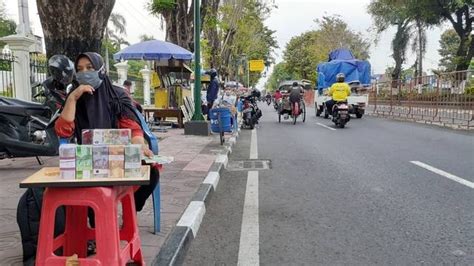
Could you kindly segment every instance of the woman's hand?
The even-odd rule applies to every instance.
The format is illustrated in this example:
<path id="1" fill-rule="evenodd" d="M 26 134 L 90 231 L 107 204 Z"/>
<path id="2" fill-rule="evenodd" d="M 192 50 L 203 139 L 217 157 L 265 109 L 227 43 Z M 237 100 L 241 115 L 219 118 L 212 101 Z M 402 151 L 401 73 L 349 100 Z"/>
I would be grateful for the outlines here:
<path id="1" fill-rule="evenodd" d="M 79 98 L 85 93 L 93 94 L 95 90 L 92 86 L 88 85 L 80 85 L 80 86 L 75 89 L 75 90 L 71 92 L 67 99 L 61 115 L 62 118 L 67 121 L 74 121 L 76 110 L 76 104 Z"/>
<path id="2" fill-rule="evenodd" d="M 153 151 L 150 150 L 146 144 L 145 144 L 143 145 L 142 146 L 143 154 L 147 157 L 149 158 L 153 158 L 154 156 L 154 155 Z"/>
<path id="3" fill-rule="evenodd" d="M 78 87 L 73 91 L 71 93 L 69 97 L 75 101 L 77 101 L 84 93 L 88 93 L 92 95 L 93 94 L 95 90 L 92 86 L 88 85 L 81 85 Z"/>

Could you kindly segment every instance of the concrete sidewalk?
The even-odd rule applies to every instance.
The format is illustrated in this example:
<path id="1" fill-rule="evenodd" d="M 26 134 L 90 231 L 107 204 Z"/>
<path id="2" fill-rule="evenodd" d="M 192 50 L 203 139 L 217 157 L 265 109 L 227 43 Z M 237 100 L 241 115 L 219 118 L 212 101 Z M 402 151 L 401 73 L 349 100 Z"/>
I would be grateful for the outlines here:
<path id="1" fill-rule="evenodd" d="M 185 136 L 182 129 L 171 129 L 165 133 L 156 133 L 160 139 L 159 146 L 161 155 L 174 156 L 175 162 L 165 166 L 161 173 L 161 232 L 156 235 L 153 234 L 153 213 L 151 197 L 142 211 L 138 215 L 143 251 L 146 263 L 150 265 L 168 235 L 174 227 L 196 191 L 206 176 L 218 153 L 222 152 L 223 148 L 219 143 L 219 139 L 216 134 L 208 137 L 194 136 Z M 38 165 L 35 158 L 22 158 L 0 161 L 0 176 L 2 183 L 0 187 L 0 251 L 1 265 L 22 265 L 22 250 L 20 234 L 16 221 L 17 202 L 26 189 L 19 189 L 19 182 L 44 166 Z M 56 157 L 44 158 L 46 166 L 57 166 L 59 161 Z M 226 134 L 227 138 L 231 136 Z"/>

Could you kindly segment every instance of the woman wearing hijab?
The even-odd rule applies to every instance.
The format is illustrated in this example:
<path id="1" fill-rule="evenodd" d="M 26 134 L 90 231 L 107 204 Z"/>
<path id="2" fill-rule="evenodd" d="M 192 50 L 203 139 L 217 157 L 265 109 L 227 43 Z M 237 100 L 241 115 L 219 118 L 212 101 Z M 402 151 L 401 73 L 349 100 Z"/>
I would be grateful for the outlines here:
<path id="1" fill-rule="evenodd" d="M 99 54 L 91 52 L 86 52 L 77 57 L 75 63 L 77 83 L 75 89 L 71 91 L 67 98 L 61 115 L 55 125 L 56 132 L 59 137 L 68 138 L 74 135 L 80 145 L 82 142 L 82 129 L 95 129 L 124 128 L 131 129 L 132 135 L 132 143 L 142 145 L 145 156 L 152 157 L 153 153 L 145 143 L 143 132 L 133 111 L 133 105 L 131 100 L 123 89 L 113 85 L 105 72 L 104 62 L 102 58 Z M 147 198 L 150 196 L 157 184 L 159 177 L 159 171 L 156 165 L 152 165 L 150 173 L 150 184 L 140 187 L 135 193 L 135 203 L 137 212 L 142 210 Z"/>

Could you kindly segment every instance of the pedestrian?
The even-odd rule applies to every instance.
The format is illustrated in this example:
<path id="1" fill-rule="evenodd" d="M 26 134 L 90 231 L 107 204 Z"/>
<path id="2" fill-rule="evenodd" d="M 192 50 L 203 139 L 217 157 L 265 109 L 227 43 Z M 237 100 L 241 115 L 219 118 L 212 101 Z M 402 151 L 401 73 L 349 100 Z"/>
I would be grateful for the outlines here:
<path id="1" fill-rule="evenodd" d="M 143 113 L 143 109 L 140 103 L 133 98 L 132 91 L 132 83 L 130 80 L 126 80 L 123 82 L 123 86 L 125 91 L 132 101 L 133 104 L 140 113 Z"/>
<path id="2" fill-rule="evenodd" d="M 133 112 L 133 105 L 131 99 L 121 87 L 113 86 L 105 70 L 103 58 L 98 54 L 93 52 L 86 52 L 77 57 L 75 63 L 76 73 L 77 71 L 75 86 L 68 96 L 63 110 L 55 125 L 55 131 L 59 137 L 68 138 L 74 136 L 77 140 L 78 145 L 82 143 L 82 129 L 119 128 L 125 128 L 132 130 L 132 144 L 141 144 L 145 156 L 152 157 L 153 153 L 145 143 L 143 131 L 136 116 Z M 159 178 L 159 171 L 157 165 L 152 165 L 150 170 L 150 184 L 141 186 L 134 194 L 136 210 L 141 211 L 147 199 L 152 193 L 158 182 Z"/>
<path id="3" fill-rule="evenodd" d="M 210 70 L 205 73 L 210 75 L 210 83 L 207 89 L 206 99 L 207 101 L 208 110 L 212 109 L 214 102 L 217 98 L 219 90 L 219 82 L 217 78 L 217 72 L 214 68 Z M 210 119 L 208 115 L 208 120 Z"/>

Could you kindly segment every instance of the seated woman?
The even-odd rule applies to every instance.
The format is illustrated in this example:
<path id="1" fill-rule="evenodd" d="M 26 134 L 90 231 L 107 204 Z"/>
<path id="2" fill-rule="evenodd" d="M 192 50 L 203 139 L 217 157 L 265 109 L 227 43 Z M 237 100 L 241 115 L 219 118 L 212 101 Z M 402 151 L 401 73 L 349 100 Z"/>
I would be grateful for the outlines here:
<path id="1" fill-rule="evenodd" d="M 68 138 L 74 135 L 76 137 L 78 144 L 82 144 L 82 129 L 91 129 L 126 128 L 132 131 L 132 144 L 141 144 L 143 148 L 143 152 L 145 156 L 152 157 L 153 153 L 145 143 L 143 132 L 133 111 L 133 104 L 131 99 L 121 87 L 113 86 L 105 70 L 104 62 L 102 58 L 98 53 L 88 52 L 79 55 L 75 60 L 76 76 L 75 88 L 69 93 L 61 115 L 56 122 L 55 127 L 56 132 L 59 137 Z M 150 173 L 150 184 L 142 186 L 135 192 L 135 203 L 137 211 L 141 211 L 148 197 L 150 196 L 157 184 L 159 179 L 159 171 L 157 165 L 152 165 Z"/>

